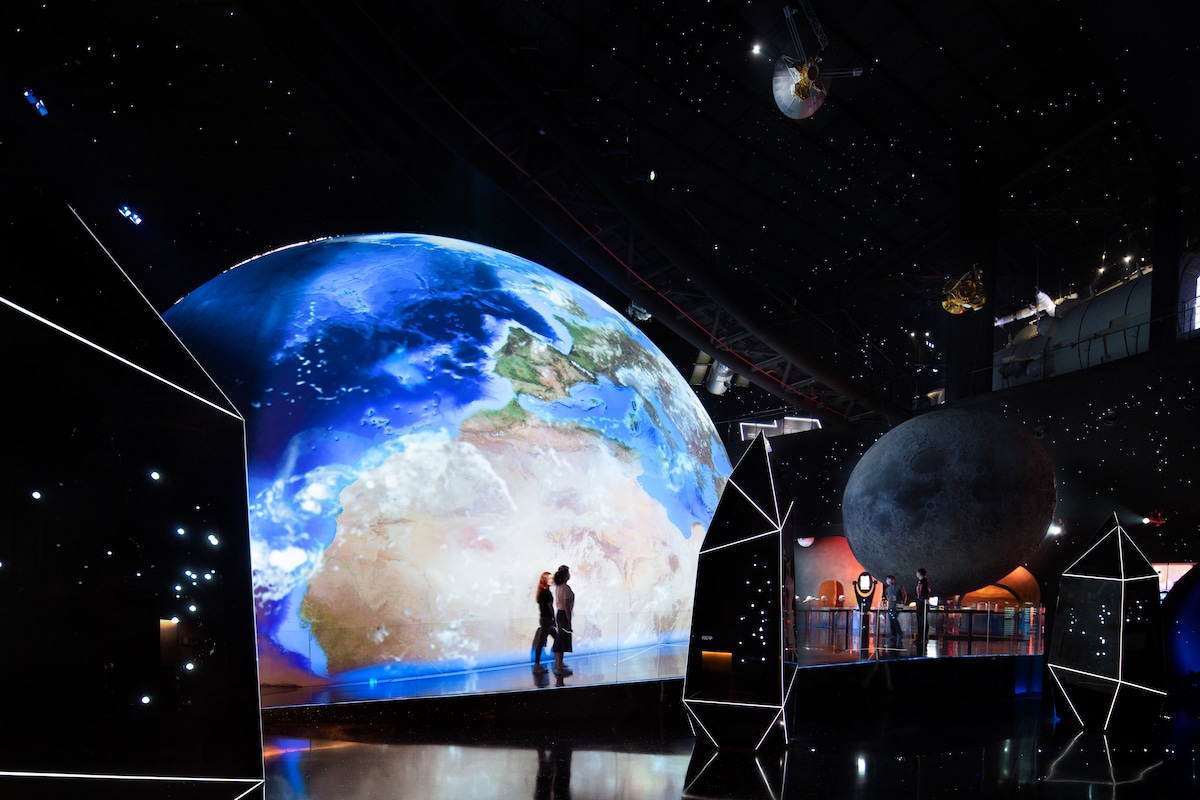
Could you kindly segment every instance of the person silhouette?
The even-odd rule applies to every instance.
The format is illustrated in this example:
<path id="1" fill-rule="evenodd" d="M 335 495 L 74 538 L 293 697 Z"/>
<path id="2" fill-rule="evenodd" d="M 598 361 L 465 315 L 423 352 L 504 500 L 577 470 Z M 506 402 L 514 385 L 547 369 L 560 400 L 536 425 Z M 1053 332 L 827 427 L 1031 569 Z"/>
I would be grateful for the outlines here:
<path id="1" fill-rule="evenodd" d="M 535 601 L 538 607 L 539 617 L 539 625 L 534 642 L 534 660 L 533 673 L 542 675 L 548 671 L 541 663 L 542 652 L 549 638 L 554 638 L 557 642 L 557 631 L 555 625 L 554 598 L 550 589 L 551 581 L 551 573 L 547 571 L 541 574 L 535 594 Z"/>
<path id="2" fill-rule="evenodd" d="M 573 671 L 563 664 L 564 654 L 573 651 L 572 632 L 573 611 L 575 596 L 573 590 L 568 584 L 570 572 L 566 565 L 560 565 L 553 577 L 556 612 L 556 625 L 557 631 L 554 641 L 553 649 L 555 660 L 555 675 L 560 676 L 570 675 Z"/>
<path id="3" fill-rule="evenodd" d="M 918 647 L 923 650 L 926 642 L 929 602 L 931 591 L 926 569 L 922 567 L 916 570 L 916 606 L 917 626 L 916 642 Z"/>
<path id="4" fill-rule="evenodd" d="M 902 628 L 899 619 L 899 612 L 903 603 L 901 587 L 897 584 L 894 575 L 886 575 L 883 596 L 890 629 L 889 643 L 893 646 L 899 646 L 902 638 Z"/>

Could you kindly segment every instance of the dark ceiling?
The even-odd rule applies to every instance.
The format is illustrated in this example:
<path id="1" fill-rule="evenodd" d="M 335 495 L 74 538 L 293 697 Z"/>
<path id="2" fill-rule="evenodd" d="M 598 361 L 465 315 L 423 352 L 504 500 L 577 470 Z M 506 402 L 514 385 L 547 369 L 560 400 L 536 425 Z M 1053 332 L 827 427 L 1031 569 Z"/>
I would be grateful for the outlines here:
<path id="1" fill-rule="evenodd" d="M 1200 236 L 1200 159 L 1189 124 L 1198 97 L 1195 10 L 1119 3 L 811 1 L 827 44 L 822 69 L 862 67 L 862 76 L 833 78 L 826 99 L 811 117 L 792 120 L 775 105 L 772 80 L 783 53 L 794 54 L 781 2 L 205 2 L 8 2 L 2 15 L 4 221 L 17 226 L 25 210 L 70 202 L 159 311 L 209 278 L 249 257 L 296 241 L 362 232 L 419 231 L 473 239 L 536 260 L 586 285 L 622 311 L 633 301 L 652 316 L 641 325 L 687 375 L 702 348 L 751 382 L 719 397 L 700 391 L 718 423 L 785 407 L 836 421 L 901 420 L 916 396 L 985 364 L 1006 333 L 992 321 L 1032 303 L 1039 289 L 1055 299 L 1121 278 L 1121 271 L 1152 265 L 1163 213 L 1178 218 L 1178 236 L 1157 248 L 1174 260 Z M 941 306 L 945 285 L 979 268 L 988 300 L 983 309 L 952 317 Z M 813 56 L 820 41 L 800 2 L 793 2 L 802 47 Z M 126 203 L 144 220 L 136 227 L 117 212 Z M 27 89 L 45 103 L 45 116 L 22 95 Z"/>

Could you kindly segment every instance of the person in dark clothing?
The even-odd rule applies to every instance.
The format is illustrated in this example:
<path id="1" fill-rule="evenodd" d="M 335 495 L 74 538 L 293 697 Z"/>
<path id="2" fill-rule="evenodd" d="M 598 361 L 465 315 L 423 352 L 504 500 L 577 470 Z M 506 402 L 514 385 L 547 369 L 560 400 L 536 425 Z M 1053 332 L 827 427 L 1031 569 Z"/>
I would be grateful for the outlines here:
<path id="1" fill-rule="evenodd" d="M 928 579 L 926 569 L 922 567 L 916 570 L 916 602 L 917 630 L 916 639 L 918 647 L 923 649 L 926 641 L 929 600 L 931 593 L 930 583 Z"/>
<path id="2" fill-rule="evenodd" d="M 573 611 L 575 595 L 568 583 L 571 574 L 567 565 L 561 565 L 555 573 L 553 577 L 556 612 L 556 625 L 557 631 L 553 647 L 555 659 L 555 675 L 563 676 L 572 674 L 572 670 L 566 667 L 563 662 L 564 654 L 573 651 L 572 634 Z"/>
<path id="3" fill-rule="evenodd" d="M 544 674 L 549 670 L 540 663 L 543 650 L 549 638 L 557 638 L 554 616 L 554 599 L 550 588 L 551 582 L 551 572 L 543 572 L 540 577 L 535 596 L 539 614 L 539 626 L 534 645 L 534 674 Z"/>
<path id="4" fill-rule="evenodd" d="M 886 575 L 885 580 L 885 586 L 883 596 L 890 627 L 890 643 L 894 646 L 900 646 L 902 634 L 902 628 L 899 619 L 899 612 L 903 602 L 902 590 L 893 575 Z"/>

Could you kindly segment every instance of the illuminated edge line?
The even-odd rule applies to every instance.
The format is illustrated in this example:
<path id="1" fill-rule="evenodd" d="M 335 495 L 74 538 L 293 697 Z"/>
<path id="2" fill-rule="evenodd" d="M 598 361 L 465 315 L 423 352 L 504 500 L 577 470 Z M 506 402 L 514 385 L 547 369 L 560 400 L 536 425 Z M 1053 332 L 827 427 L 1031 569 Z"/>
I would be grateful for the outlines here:
<path id="1" fill-rule="evenodd" d="M 710 705 L 717 705 L 744 708 L 752 708 L 773 709 L 778 711 L 782 711 L 783 705 L 774 705 L 763 703 L 740 703 L 725 701 L 717 701 L 698 699 L 686 699 L 685 704 Z"/>
<path id="2" fill-rule="evenodd" d="M 698 724 L 705 735 L 714 746 L 721 747 L 712 733 L 699 717 L 695 710 L 690 707 L 693 701 L 688 700 L 684 700 L 685 706 L 689 713 L 689 717 L 697 724 Z"/>
<path id="3" fill-rule="evenodd" d="M 1126 534 L 1126 539 L 1128 542 L 1141 557 L 1144 560 L 1149 564 L 1151 560 L 1146 557 L 1141 549 L 1132 538 L 1132 537 Z"/>
<path id="4" fill-rule="evenodd" d="M 1144 580 L 1159 579 L 1157 573 L 1150 575 L 1145 575 L 1130 577 L 1122 577 L 1063 572 L 1062 577 L 1070 577 L 1088 580 L 1096 580 L 1126 583 Z"/>
<path id="5" fill-rule="evenodd" d="M 787 756 L 788 750 L 791 750 L 791 748 L 785 748 L 784 753 L 784 768 L 780 771 L 780 775 L 787 775 Z M 781 799 L 785 795 L 781 791 L 779 795 Z M 775 798 L 775 793 L 772 793 L 772 798 Z M 786 781 L 786 776 L 785 779 Z"/>
<path id="6" fill-rule="evenodd" d="M 76 340 L 77 341 L 106 355 L 113 359 L 171 387 L 239 421 L 243 421 L 241 416 L 205 398 L 200 396 L 133 362 L 35 313 L 16 304 L 0 295 L 0 302 L 25 315 Z"/>
<path id="7" fill-rule="evenodd" d="M 239 795 L 232 800 L 241 800 L 248 795 L 253 791 L 258 788 L 265 785 L 265 779 L 257 784 L 249 787 L 243 793 Z"/>
<path id="8" fill-rule="evenodd" d="M 1152 764 L 1127 781 L 1116 781 L 1116 771 L 1112 765 L 1112 748 L 1109 743 L 1109 739 L 1106 735 L 1101 737 L 1104 741 L 1104 757 L 1109 761 L 1109 781 L 1113 787 L 1124 786 L 1131 783 L 1140 783 L 1151 770 L 1155 770 L 1162 766 L 1163 762 Z M 1050 764 L 1050 769 L 1046 770 L 1046 779 L 1052 783 L 1082 784 L 1082 786 L 1096 786 L 1096 782 L 1083 780 L 1068 780 L 1054 777 L 1054 772 L 1059 762 L 1071 754 L 1075 744 L 1085 732 L 1080 730 L 1061 752 Z"/>
<path id="9" fill-rule="evenodd" d="M 264 779 L 256 778 L 233 778 L 173 776 L 131 775 L 76 773 L 14 771 L 0 770 L 0 777 L 39 778 L 69 778 L 97 780 L 180 782 L 223 783 L 251 784 L 250 790 L 265 783 Z"/>
<path id="10" fill-rule="evenodd" d="M 781 531 L 777 529 L 757 534 L 740 539 L 736 541 L 714 546 L 707 549 L 702 549 L 698 555 L 702 555 L 751 541 L 768 536 L 779 535 Z"/>
<path id="11" fill-rule="evenodd" d="M 762 765 L 760 757 L 755 756 L 755 765 L 763 786 L 772 800 L 776 800 L 777 797 L 770 784 L 770 782 Z M 756 751 L 758 748 L 756 745 Z"/>
<path id="12" fill-rule="evenodd" d="M 1111 723 L 1112 716 L 1116 708 L 1124 673 L 1125 639 L 1124 632 L 1127 613 L 1126 598 L 1127 593 L 1125 579 L 1126 571 L 1122 540 L 1125 534 L 1118 524 L 1116 537 L 1120 567 L 1120 572 L 1122 579 L 1120 587 L 1121 595 L 1120 604 L 1119 641 L 1117 657 L 1118 661 L 1117 668 L 1118 685 L 1114 692 L 1104 721 L 1103 730 L 1107 731 Z"/>
<path id="13" fill-rule="evenodd" d="M 759 750 L 768 736 L 779 721 L 783 713 L 783 707 L 781 706 L 778 711 L 765 728 L 762 735 L 754 747 L 755 751 Z M 787 738 L 785 733 L 785 745 Z"/>
<path id="14" fill-rule="evenodd" d="M 1048 664 L 1053 674 L 1053 670 L 1059 670 L 1097 679 L 1108 683 L 1115 684 L 1117 688 L 1126 687 L 1165 696 L 1167 692 L 1162 690 L 1125 680 L 1120 677 L 1113 677 L 1090 672 L 1058 664 Z"/>
<path id="15" fill-rule="evenodd" d="M 770 450 L 768 446 L 766 457 L 766 463 L 774 513 L 774 520 L 776 525 L 781 528 L 782 526 L 782 520 L 780 517 L 780 505 L 775 483 L 772 466 L 769 455 Z"/>
<path id="16" fill-rule="evenodd" d="M 1061 694 L 1065 699 L 1071 712 L 1075 717 L 1079 725 L 1083 728 L 1084 722 L 1080 714 L 1057 674 L 1055 665 L 1048 665 L 1051 676 L 1057 685 Z"/>
<path id="17" fill-rule="evenodd" d="M 1078 564 L 1087 558 L 1090 554 L 1104 543 L 1104 540 L 1120 527 L 1119 523 L 1111 528 L 1093 544 L 1080 556 L 1067 567 L 1067 573 Z"/>
<path id="18" fill-rule="evenodd" d="M 743 489 L 737 482 L 731 480 L 730 482 L 749 503 L 769 522 L 777 528 L 779 527 L 779 523 L 777 519 L 763 509 L 755 500 L 751 498 L 748 492 Z M 777 517 L 777 508 L 775 517 Z"/>
<path id="19" fill-rule="evenodd" d="M 1070 753 L 1073 746 L 1084 733 L 1081 729 L 1063 749 L 1058 756 L 1051 761 L 1047 773 L 1047 779 L 1050 780 L 1053 773 L 1059 763 Z M 1055 778 L 1054 782 L 1064 782 L 1056 779 Z"/>
<path id="20" fill-rule="evenodd" d="M 232 408 L 237 408 L 228 397 L 217 381 L 213 379 L 206 369 L 157 311 L 154 306 L 103 243 L 73 207 L 68 204 L 68 208 L 79 223 L 87 232 L 133 289 L 142 299 L 159 320 L 166 332 L 170 334 L 188 354 L 196 365 L 209 379 L 213 386 Z M 329 237 L 323 237 L 307 242 L 299 242 L 277 248 L 272 252 L 297 247 Z M 254 260 L 267 253 L 247 259 L 240 263 L 247 263 Z M 242 418 L 238 411 L 238 419 Z"/>
<path id="21" fill-rule="evenodd" d="M 716 759 L 719 754 L 719 751 L 715 751 L 710 755 L 708 759 L 697 772 L 695 777 L 685 788 L 685 795 L 690 789 L 700 779 Z"/>

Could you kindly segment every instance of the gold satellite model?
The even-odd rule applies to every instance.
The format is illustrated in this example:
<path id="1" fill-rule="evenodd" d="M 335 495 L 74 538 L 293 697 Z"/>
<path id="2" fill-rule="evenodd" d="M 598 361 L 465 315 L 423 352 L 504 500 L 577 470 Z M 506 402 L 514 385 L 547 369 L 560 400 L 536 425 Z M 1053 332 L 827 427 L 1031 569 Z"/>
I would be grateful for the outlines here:
<path id="1" fill-rule="evenodd" d="M 942 307 L 950 314 L 958 315 L 969 309 L 976 310 L 982 308 L 986 301 L 981 274 L 977 268 L 960 277 L 947 282 L 943 291 Z"/>

